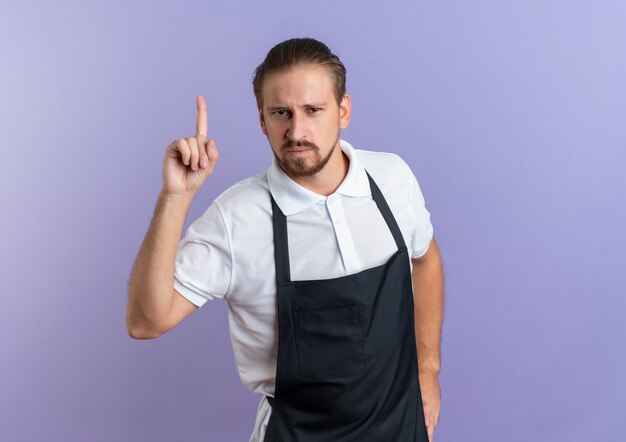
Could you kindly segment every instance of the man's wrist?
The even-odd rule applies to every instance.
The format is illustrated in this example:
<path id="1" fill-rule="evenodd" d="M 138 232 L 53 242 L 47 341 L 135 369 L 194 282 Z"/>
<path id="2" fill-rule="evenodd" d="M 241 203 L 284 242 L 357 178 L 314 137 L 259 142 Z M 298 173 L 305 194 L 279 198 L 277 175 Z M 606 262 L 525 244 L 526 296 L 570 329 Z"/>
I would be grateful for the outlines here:
<path id="1" fill-rule="evenodd" d="M 191 204 L 196 193 L 169 193 L 161 190 L 158 197 L 161 201 L 174 203 L 175 204 Z"/>

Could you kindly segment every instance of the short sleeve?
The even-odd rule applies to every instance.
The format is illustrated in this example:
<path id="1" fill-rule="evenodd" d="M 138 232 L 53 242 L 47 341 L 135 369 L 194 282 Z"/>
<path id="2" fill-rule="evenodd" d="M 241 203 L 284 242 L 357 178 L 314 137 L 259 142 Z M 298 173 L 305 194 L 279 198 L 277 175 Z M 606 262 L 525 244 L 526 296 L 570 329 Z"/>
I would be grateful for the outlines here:
<path id="1" fill-rule="evenodd" d="M 191 224 L 179 244 L 175 261 L 174 288 L 192 303 L 199 307 L 216 298 L 224 298 L 230 286 L 232 270 L 232 264 L 230 244 L 228 233 L 221 210 L 214 201 L 202 215 Z"/>
<path id="2" fill-rule="evenodd" d="M 417 180 L 414 174 L 409 167 L 410 182 L 409 205 L 414 221 L 414 230 L 411 243 L 412 253 L 411 259 L 419 258 L 425 254 L 429 246 L 433 236 L 433 229 L 430 218 L 430 214 L 425 205 L 425 200 Z"/>

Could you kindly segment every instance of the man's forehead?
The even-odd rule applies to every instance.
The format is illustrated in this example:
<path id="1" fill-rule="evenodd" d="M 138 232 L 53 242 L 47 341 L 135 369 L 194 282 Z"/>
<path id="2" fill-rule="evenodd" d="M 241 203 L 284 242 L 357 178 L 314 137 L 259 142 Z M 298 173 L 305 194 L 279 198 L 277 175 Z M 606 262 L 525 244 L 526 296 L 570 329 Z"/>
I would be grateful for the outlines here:
<path id="1" fill-rule="evenodd" d="M 333 84 L 331 76 L 327 69 L 322 66 L 316 65 L 308 65 L 306 66 L 293 68 L 287 71 L 271 74 L 266 80 L 263 89 L 264 100 L 268 105 L 273 104 L 278 105 L 280 101 L 297 99 L 306 102 L 315 102 L 326 101 L 328 96 L 333 95 Z"/>

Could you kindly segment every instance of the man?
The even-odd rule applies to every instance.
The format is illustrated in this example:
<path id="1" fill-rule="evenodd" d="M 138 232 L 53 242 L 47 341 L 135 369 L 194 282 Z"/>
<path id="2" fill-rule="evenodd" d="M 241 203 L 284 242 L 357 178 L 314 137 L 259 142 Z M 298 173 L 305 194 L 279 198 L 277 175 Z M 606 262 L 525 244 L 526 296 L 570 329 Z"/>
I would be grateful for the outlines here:
<path id="1" fill-rule="evenodd" d="M 251 441 L 323 440 L 328 441 L 432 441 L 440 406 L 440 341 L 443 306 L 443 275 L 439 252 L 417 180 L 405 162 L 395 154 L 355 149 L 339 136 L 351 119 L 351 100 L 345 89 L 345 66 L 324 44 L 312 39 L 291 39 L 274 46 L 256 70 L 253 82 L 261 126 L 275 155 L 269 169 L 239 182 L 223 192 L 189 228 L 179 244 L 185 217 L 196 192 L 213 171 L 219 156 L 214 140 L 207 140 L 207 112 L 203 97 L 197 97 L 197 135 L 172 142 L 166 149 L 163 171 L 163 184 L 150 228 L 139 252 L 130 281 L 127 320 L 129 335 L 137 339 L 152 339 L 168 331 L 209 300 L 220 298 L 228 302 L 230 331 L 239 374 L 244 385 L 262 396 Z"/>

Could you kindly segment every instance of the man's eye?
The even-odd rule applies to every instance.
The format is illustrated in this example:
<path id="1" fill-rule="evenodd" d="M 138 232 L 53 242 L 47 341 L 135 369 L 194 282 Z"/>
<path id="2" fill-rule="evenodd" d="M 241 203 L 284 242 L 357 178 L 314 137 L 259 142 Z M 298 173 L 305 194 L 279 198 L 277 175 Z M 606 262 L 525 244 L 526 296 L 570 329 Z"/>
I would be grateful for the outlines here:
<path id="1" fill-rule="evenodd" d="M 274 112 L 277 116 L 284 116 L 288 115 L 288 110 L 278 110 Z"/>
<path id="2" fill-rule="evenodd" d="M 312 113 L 316 113 L 322 109 L 318 108 L 309 108 L 309 111 Z"/>

